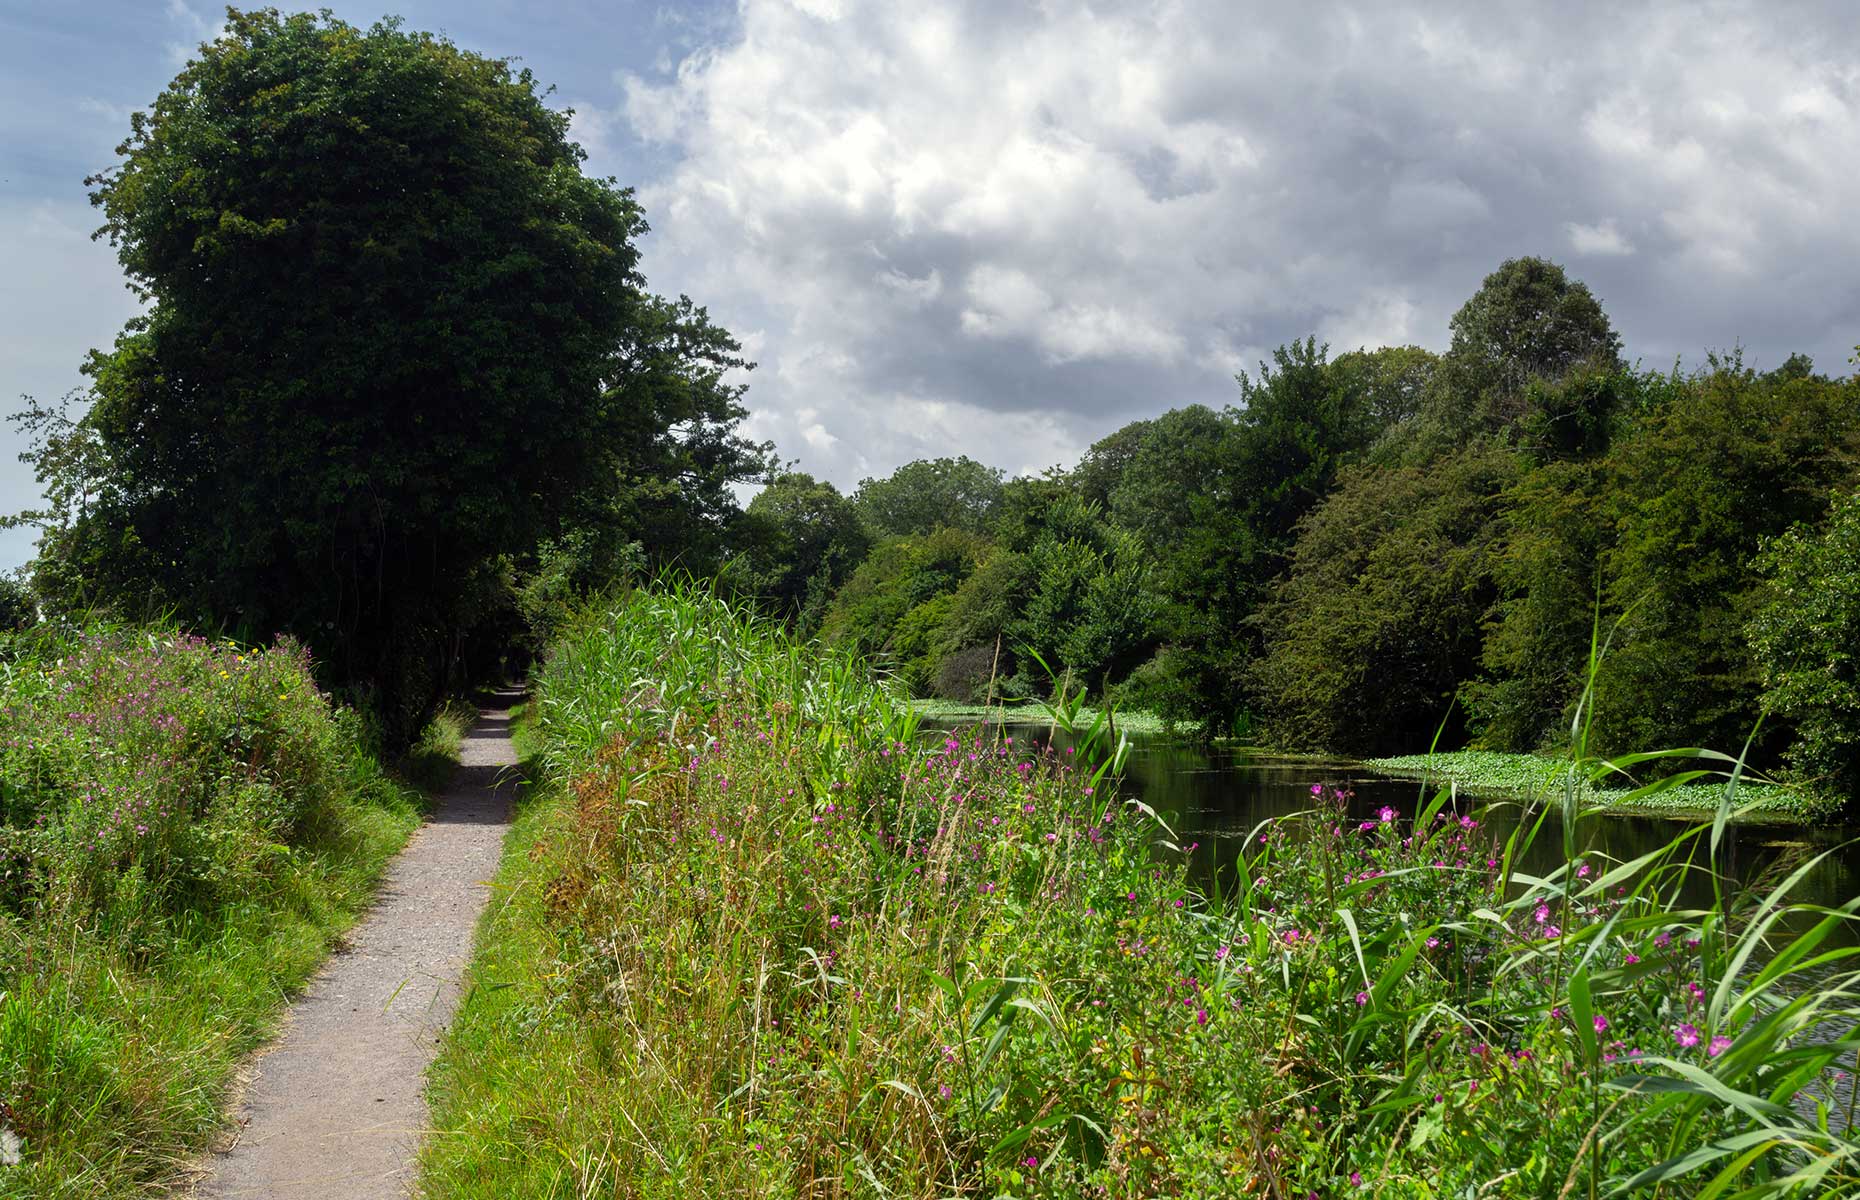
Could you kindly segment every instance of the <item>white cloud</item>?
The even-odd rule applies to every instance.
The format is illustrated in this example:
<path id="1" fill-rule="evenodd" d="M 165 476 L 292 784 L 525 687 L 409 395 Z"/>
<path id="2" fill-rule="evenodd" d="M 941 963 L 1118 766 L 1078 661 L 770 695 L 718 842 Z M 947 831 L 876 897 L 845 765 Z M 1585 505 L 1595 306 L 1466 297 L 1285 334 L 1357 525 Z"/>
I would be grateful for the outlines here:
<path id="1" fill-rule="evenodd" d="M 1568 234 L 1570 246 L 1576 254 L 1583 256 L 1620 256 L 1634 253 L 1634 246 L 1618 229 L 1613 220 L 1605 220 L 1596 224 L 1566 223 L 1565 228 Z"/>
<path id="2" fill-rule="evenodd" d="M 1835 12 L 1785 21 L 1731 8 L 1707 23 L 1677 5 L 1624 16 L 1607 5 L 1541 12 L 1504 5 L 1451 17 L 1401 4 L 1342 14 L 1201 0 L 1126 5 L 741 1 L 739 28 L 686 56 L 669 79 L 626 78 L 623 113 L 636 136 L 676 149 L 677 163 L 641 191 L 655 228 L 645 265 L 655 284 L 700 296 L 719 318 L 765 331 L 749 399 L 763 426 L 814 470 L 843 483 L 925 452 L 1051 464 L 1124 421 L 1182 403 L 1231 401 L 1233 372 L 1281 342 L 1314 331 L 1340 349 L 1394 341 L 1443 346 L 1448 316 L 1504 257 L 1560 253 L 1603 297 L 1635 352 L 1652 359 L 1774 337 L 1824 352 L 1837 320 L 1857 323 L 1852 292 L 1832 265 L 1860 253 L 1860 230 L 1844 218 L 1848 180 L 1860 174 L 1859 84 Z M 1802 293 L 1781 282 L 1793 273 L 1817 284 Z"/>
<path id="3" fill-rule="evenodd" d="M 167 0 L 166 13 L 170 23 L 176 27 L 181 40 L 169 42 L 166 47 L 167 56 L 177 68 L 194 57 L 201 44 L 215 39 L 224 31 L 223 10 L 198 11 L 184 0 Z"/>

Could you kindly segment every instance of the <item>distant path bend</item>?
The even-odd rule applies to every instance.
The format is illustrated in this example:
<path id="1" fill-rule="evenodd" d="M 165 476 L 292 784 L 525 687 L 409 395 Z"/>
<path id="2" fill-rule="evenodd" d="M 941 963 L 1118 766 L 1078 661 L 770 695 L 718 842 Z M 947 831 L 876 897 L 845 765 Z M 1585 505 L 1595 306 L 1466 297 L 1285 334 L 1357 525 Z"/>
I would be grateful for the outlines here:
<path id="1" fill-rule="evenodd" d="M 510 815 L 509 795 L 499 776 L 517 761 L 509 738 L 509 712 L 520 693 L 499 692 L 464 739 L 459 767 L 428 821 L 389 866 L 374 906 L 293 1006 L 281 1036 L 259 1059 L 239 1112 L 244 1129 L 230 1151 L 212 1156 L 195 1194 L 208 1200 L 263 1197 L 267 1200 L 400 1200 L 412 1193 L 419 1140 L 428 1126 L 423 1076 L 453 1011 Z"/>

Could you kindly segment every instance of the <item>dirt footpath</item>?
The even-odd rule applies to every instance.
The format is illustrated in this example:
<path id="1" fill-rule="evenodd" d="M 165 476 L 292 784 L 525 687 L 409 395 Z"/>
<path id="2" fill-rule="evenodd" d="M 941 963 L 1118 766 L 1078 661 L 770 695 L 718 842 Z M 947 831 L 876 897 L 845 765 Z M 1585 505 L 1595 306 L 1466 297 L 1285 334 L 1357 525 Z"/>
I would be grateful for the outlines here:
<path id="1" fill-rule="evenodd" d="M 212 1156 L 195 1194 L 203 1198 L 399 1200 L 413 1191 L 418 1142 L 429 1120 L 422 1092 L 425 1070 L 459 998 L 459 982 L 469 959 L 475 924 L 485 904 L 509 818 L 512 782 L 497 787 L 502 770 L 516 762 L 507 725 L 517 692 L 499 693 L 465 738 L 458 770 L 429 820 L 389 867 L 376 904 L 292 1007 L 281 1037 L 259 1058 L 238 1116 L 244 1127 L 230 1151 Z"/>

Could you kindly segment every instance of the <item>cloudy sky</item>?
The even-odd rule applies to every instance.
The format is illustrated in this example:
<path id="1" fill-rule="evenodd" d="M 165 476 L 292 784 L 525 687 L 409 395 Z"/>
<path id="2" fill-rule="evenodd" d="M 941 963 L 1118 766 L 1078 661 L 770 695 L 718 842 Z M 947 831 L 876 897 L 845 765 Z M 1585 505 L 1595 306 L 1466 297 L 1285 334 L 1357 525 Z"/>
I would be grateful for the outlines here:
<path id="1" fill-rule="evenodd" d="M 1221 0 L 1136 3 L 757 0 L 707 5 L 545 0 L 418 0 L 393 10 L 474 50 L 522 59 L 571 108 L 593 169 L 637 186 L 653 225 L 644 262 L 654 288 L 702 302 L 751 349 L 753 429 L 803 468 L 847 486 L 915 457 L 966 453 L 1017 473 L 1065 462 L 1122 422 L 1189 402 L 1228 403 L 1234 375 L 1283 341 L 1313 332 L 1338 350 L 1393 342 L 1445 348 L 1448 316 L 1505 257 L 1537 253 L 1560 261 L 1598 293 L 1634 357 L 1655 366 L 1740 344 L 1759 367 L 1800 349 L 1840 374 L 1860 337 L 1860 222 L 1851 217 L 1860 166 L 1860 6 L 1842 3 L 1584 5 L 1244 4 Z M 205 0 L 0 0 L 0 398 L 54 398 L 81 384 L 77 364 L 135 311 L 106 244 L 93 243 L 82 177 L 110 163 L 131 111 L 146 105 L 218 19 Z M 28 504 L 34 491 L 10 431 L 0 436 L 0 508 Z M 26 557 L 28 538 L 0 533 L 0 568 Z M 385 10 L 336 0 L 337 15 L 366 24 Z"/>

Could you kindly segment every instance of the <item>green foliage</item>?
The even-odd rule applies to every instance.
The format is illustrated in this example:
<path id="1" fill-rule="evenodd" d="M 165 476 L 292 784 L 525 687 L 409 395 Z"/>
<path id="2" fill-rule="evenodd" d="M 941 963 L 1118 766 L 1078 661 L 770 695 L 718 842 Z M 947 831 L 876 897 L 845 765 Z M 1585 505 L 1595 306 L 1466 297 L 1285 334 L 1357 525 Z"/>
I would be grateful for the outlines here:
<path id="1" fill-rule="evenodd" d="M 1008 644 L 1043 658 L 1042 677 L 1050 669 L 1097 694 L 1147 656 L 1157 609 L 1148 586 L 1149 567 L 1137 537 L 1108 523 L 1096 505 L 1065 495 L 1044 511 L 1041 532 L 1025 552 L 1028 589 L 1002 631 Z M 1030 676 L 1033 665 L 1022 658 L 1017 663 L 1026 690 L 1039 686 Z"/>
<path id="2" fill-rule="evenodd" d="M 1371 427 L 1381 432 L 1397 426 L 1419 414 L 1439 364 L 1439 356 L 1421 347 L 1411 345 L 1345 352 L 1330 362 L 1333 385 L 1350 397 L 1346 404 L 1352 410 L 1366 414 Z"/>
<path id="3" fill-rule="evenodd" d="M 1417 418 L 1404 424 L 1378 448 L 1377 459 L 1389 464 L 1419 465 L 1465 445 L 1469 440 L 1493 436 L 1510 437 L 1533 410 L 1529 390 L 1559 384 L 1579 368 L 1605 374 L 1618 365 L 1620 340 L 1595 297 L 1583 283 L 1570 279 L 1561 267 L 1541 258 L 1525 257 L 1504 262 L 1451 319 L 1451 346 L 1432 375 Z M 1592 432 L 1580 415 L 1586 410 L 1582 394 L 1560 393 L 1526 436 L 1555 442 L 1580 441 Z"/>
<path id="4" fill-rule="evenodd" d="M 447 649 L 478 616 L 479 579 L 502 556 L 523 557 L 537 540 L 596 517 L 623 525 L 619 540 L 688 545 L 725 516 L 727 484 L 760 468 L 759 449 L 737 439 L 736 344 L 687 301 L 661 302 L 644 292 L 634 244 L 647 227 L 629 192 L 581 173 L 584 155 L 530 73 L 388 21 L 363 31 L 332 16 L 230 11 L 224 35 L 204 46 L 131 128 L 117 164 L 89 181 L 124 270 L 151 306 L 89 363 L 92 407 L 80 423 L 44 419 L 35 463 L 54 500 L 41 550 L 41 593 L 68 611 L 101 602 L 129 614 L 171 608 L 194 623 L 303 638 L 335 680 L 379 697 L 390 731 L 405 739 L 451 670 Z"/>
<path id="5" fill-rule="evenodd" d="M 851 499 L 863 518 L 882 536 L 925 535 L 945 526 L 976 533 L 987 531 L 992 522 L 1002 494 L 1003 472 L 965 457 L 918 460 L 902 465 L 886 479 L 862 479 Z"/>
<path id="6" fill-rule="evenodd" d="M 309 977 L 338 933 L 365 907 L 380 870 L 417 822 L 410 795 L 385 776 L 363 744 L 363 723 L 354 712 L 334 712 L 316 687 L 303 652 L 287 642 L 258 652 L 155 629 L 106 628 L 72 631 L 47 623 L 22 636 L 0 667 L 0 1093 L 10 1107 L 1 1119 L 26 1140 L 22 1165 L 0 1168 L 0 1197 L 129 1195 L 164 1181 L 220 1131 L 235 1068 L 272 1027 L 281 996 Z"/>
<path id="7" fill-rule="evenodd" d="M 1268 648 L 1252 670 L 1274 743 L 1291 748 L 1366 751 L 1427 743 L 1442 720 L 1455 711 L 1458 686 L 1473 675 L 1481 651 L 1481 620 L 1498 595 L 1492 576 L 1492 548 L 1500 532 L 1504 492 L 1518 480 L 1522 465 L 1503 450 L 1474 449 L 1425 469 L 1360 467 L 1346 474 L 1336 491 L 1305 521 L 1290 568 L 1256 618 Z"/>
<path id="8" fill-rule="evenodd" d="M 808 630 L 819 628 L 832 594 L 851 578 L 868 553 L 873 539 L 853 504 L 832 485 L 802 472 L 775 475 L 750 503 L 734 534 L 735 553 L 721 575 L 727 584 Z"/>
<path id="9" fill-rule="evenodd" d="M 38 617 L 36 600 L 28 586 L 20 580 L 11 576 L 0 576 L 0 636 L 25 630 L 36 622 Z"/>
<path id="10" fill-rule="evenodd" d="M 1616 748 L 1665 742 L 1695 745 L 1740 745 L 1757 723 L 1761 678 L 1744 632 L 1761 600 L 1761 583 L 1749 568 L 1765 539 L 1823 517 L 1832 485 L 1853 478 L 1860 444 L 1860 385 L 1799 378 L 1779 382 L 1763 380 L 1734 360 L 1714 363 L 1666 406 L 1644 417 L 1608 457 L 1602 519 L 1612 538 L 1600 559 L 1606 614 L 1621 614 L 1621 625 L 1598 685 L 1595 735 L 1599 745 Z M 1773 726 L 1759 751 L 1771 758 L 1784 730 Z"/>
<path id="11" fill-rule="evenodd" d="M 1085 500 L 1110 510 L 1112 498 L 1124 481 L 1124 477 L 1140 451 L 1153 423 L 1147 419 L 1130 423 L 1094 443 L 1082 456 L 1079 462 L 1067 477 L 1067 484 Z"/>
<path id="12" fill-rule="evenodd" d="M 1766 544 L 1758 568 L 1767 585 L 1748 633 L 1762 678 L 1765 710 L 1792 723 L 1797 736 L 1787 755 L 1794 770 L 1811 785 L 1850 802 L 1860 796 L 1860 492 L 1835 497 L 1827 522 L 1819 529 L 1798 525 Z"/>
<path id="13" fill-rule="evenodd" d="M 1505 495 L 1490 569 L 1500 597 L 1488 615 L 1478 677 L 1468 680 L 1464 696 L 1481 744 L 1498 750 L 1529 751 L 1567 741 L 1572 707 L 1582 693 L 1594 624 L 1600 557 L 1608 535 L 1601 511 L 1604 481 L 1598 465 L 1559 461 L 1520 475 Z"/>
<path id="14" fill-rule="evenodd" d="M 1502 406 L 1535 381 L 1558 382 L 1579 366 L 1615 364 L 1621 343 L 1603 309 L 1584 283 L 1569 278 L 1561 267 L 1542 258 L 1526 257 L 1505 261 L 1451 319 L 1452 342 L 1442 365 L 1453 386 Z"/>
<path id="15" fill-rule="evenodd" d="M 933 684 L 945 649 L 943 627 L 954 609 L 954 595 L 996 551 L 984 537 L 964 530 L 945 527 L 923 536 L 888 539 L 870 554 L 835 597 L 822 626 L 822 640 L 897 667 L 910 690 L 924 693 Z"/>
<path id="16" fill-rule="evenodd" d="M 1141 806 L 1118 801 L 1107 741 L 1074 759 L 981 730 L 917 739 L 904 698 L 840 655 L 806 646 L 699 593 L 637 593 L 557 645 L 538 701 L 551 786 L 499 874 L 504 895 L 436 1073 L 438 1131 L 425 1145 L 425 1188 L 439 1199 L 545 1194 L 1017 1196 L 1370 1194 L 1410 1198 L 1616 1194 L 1660 1179 L 1689 1193 L 1844 1194 L 1858 1182 L 1851 1096 L 1836 1084 L 1854 1049 L 1855 948 L 1842 940 L 1860 900 L 1835 911 L 1789 904 L 1790 877 L 1700 906 L 1678 898 L 1687 860 L 1708 847 L 1704 827 L 1633 863 L 1569 856 L 1539 877 L 1517 873 L 1535 824 L 1501 842 L 1441 793 L 1410 820 L 1390 808 L 1360 821 L 1339 788 L 1313 784 L 1311 811 L 1256 828 L 1219 891 L 1197 892 Z M 1804 931 L 1772 958 L 1762 944 L 1785 927 Z M 1054 714 L 1079 725 L 1070 692 Z"/>
<path id="17" fill-rule="evenodd" d="M 1159 636 L 1179 650 L 1181 692 L 1166 697 L 1169 715 L 1193 722 L 1207 716 L 1219 728 L 1242 706 L 1239 674 L 1252 648 L 1241 626 L 1271 574 L 1270 551 L 1249 521 L 1240 462 L 1240 428 L 1232 413 L 1218 414 L 1198 405 L 1171 411 L 1151 422 L 1111 501 L 1115 522 L 1137 535 L 1154 565 L 1153 587 L 1160 598 Z"/>

